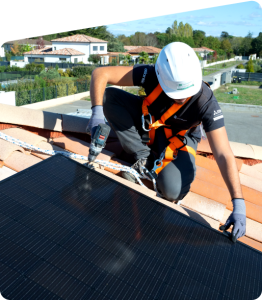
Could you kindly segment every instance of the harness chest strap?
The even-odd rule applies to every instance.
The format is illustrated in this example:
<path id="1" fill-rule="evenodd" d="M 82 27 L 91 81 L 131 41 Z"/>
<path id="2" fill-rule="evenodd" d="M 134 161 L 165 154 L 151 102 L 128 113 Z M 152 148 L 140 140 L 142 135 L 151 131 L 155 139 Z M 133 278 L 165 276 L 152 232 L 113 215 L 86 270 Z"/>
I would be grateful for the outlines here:
<path id="1" fill-rule="evenodd" d="M 161 166 L 154 170 L 156 174 L 159 174 L 162 169 L 169 163 L 174 159 L 174 155 L 177 155 L 178 150 L 186 151 L 190 153 L 195 156 L 196 155 L 195 151 L 192 147 L 188 146 L 183 143 L 184 136 L 187 130 L 180 131 L 176 136 L 172 137 L 172 130 L 164 127 L 165 134 L 167 139 L 169 139 L 170 143 L 167 147 L 165 152 L 165 156 L 162 162 Z M 162 126 L 169 126 L 165 124 L 166 120 L 173 115 L 185 104 L 192 98 L 190 96 L 182 105 L 175 103 L 161 116 L 160 120 L 155 121 L 154 116 L 149 115 L 152 119 L 152 124 L 149 124 L 149 132 L 148 130 L 150 141 L 146 144 L 150 145 L 153 144 L 155 136 L 155 130 Z M 162 89 L 159 83 L 158 85 L 143 101 L 142 108 L 143 116 L 146 117 L 149 113 L 148 108 L 157 98 L 161 93 Z"/>

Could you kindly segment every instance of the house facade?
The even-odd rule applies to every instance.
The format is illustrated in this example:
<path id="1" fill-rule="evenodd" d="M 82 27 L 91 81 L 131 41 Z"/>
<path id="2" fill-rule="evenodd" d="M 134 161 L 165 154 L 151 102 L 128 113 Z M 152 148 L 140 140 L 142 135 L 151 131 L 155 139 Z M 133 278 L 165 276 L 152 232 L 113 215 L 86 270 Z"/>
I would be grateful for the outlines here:
<path id="1" fill-rule="evenodd" d="M 86 64 L 90 63 L 88 60 L 90 54 L 102 54 L 102 55 L 107 53 L 107 41 L 102 40 L 84 35 L 78 34 L 71 36 L 52 40 L 52 46 L 24 53 L 25 59 L 30 62 L 37 60 L 45 62 L 68 62 L 77 63 L 82 62 Z"/>

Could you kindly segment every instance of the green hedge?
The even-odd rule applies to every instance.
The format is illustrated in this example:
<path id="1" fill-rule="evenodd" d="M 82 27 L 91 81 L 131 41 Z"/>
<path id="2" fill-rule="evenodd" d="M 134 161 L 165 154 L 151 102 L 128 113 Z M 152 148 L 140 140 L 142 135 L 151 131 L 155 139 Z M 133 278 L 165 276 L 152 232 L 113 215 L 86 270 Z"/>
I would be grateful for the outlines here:
<path id="1" fill-rule="evenodd" d="M 86 80 L 87 81 L 71 81 L 66 84 L 64 84 L 61 82 L 57 82 L 57 84 L 53 86 L 49 86 L 37 89 L 25 90 L 20 90 L 16 91 L 16 106 L 27 105 L 25 104 L 36 103 L 42 101 L 53 99 L 87 91 L 89 91 L 90 85 L 90 81 Z"/>

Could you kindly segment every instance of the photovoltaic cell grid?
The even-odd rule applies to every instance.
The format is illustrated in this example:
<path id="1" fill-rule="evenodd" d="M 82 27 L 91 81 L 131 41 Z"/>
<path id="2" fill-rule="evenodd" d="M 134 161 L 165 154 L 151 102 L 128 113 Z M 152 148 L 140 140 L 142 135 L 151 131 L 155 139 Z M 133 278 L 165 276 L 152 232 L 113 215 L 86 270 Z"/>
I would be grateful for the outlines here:
<path id="1" fill-rule="evenodd" d="M 225 236 L 177 212 L 63 156 L 56 155 L 9 178 L 0 183 L 0 232 L 1 236 L 0 265 L 0 291 L 2 296 L 10 300 L 51 299 L 202 299 L 214 300 L 239 299 L 249 300 L 258 298 L 262 290 L 262 258 L 261 253 L 239 242 L 234 244 Z"/>

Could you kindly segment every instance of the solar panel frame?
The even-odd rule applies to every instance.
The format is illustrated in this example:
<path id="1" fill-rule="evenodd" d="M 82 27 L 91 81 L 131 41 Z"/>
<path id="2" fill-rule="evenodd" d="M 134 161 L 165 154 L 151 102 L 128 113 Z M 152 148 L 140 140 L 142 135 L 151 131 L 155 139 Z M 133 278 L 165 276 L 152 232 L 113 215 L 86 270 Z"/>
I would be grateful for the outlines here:
<path id="1" fill-rule="evenodd" d="M 14 189 L 10 190 L 10 195 L 0 189 L 0 203 L 7 199 L 3 204 L 6 213 L 13 214 L 11 218 L 0 212 L 1 244 L 5 250 L 0 253 L 2 270 L 7 270 L 11 279 L 0 284 L 0 290 L 11 299 L 69 299 L 102 299 L 161 299 L 173 299 L 173 294 L 178 299 L 244 299 L 250 292 L 240 286 L 238 294 L 234 286 L 239 283 L 229 276 L 225 276 L 223 267 L 229 259 L 233 262 L 238 274 L 244 270 L 247 275 L 242 274 L 246 282 L 259 279 L 262 283 L 261 252 L 238 241 L 234 246 L 224 235 L 222 239 L 224 253 L 217 251 L 217 258 L 225 263 L 218 266 L 214 261 L 216 273 L 206 271 L 212 262 L 207 255 L 217 247 L 216 240 L 221 240 L 222 234 L 214 229 L 192 219 L 173 209 L 106 176 L 61 155 L 56 155 L 2 181 L 0 187 L 6 182 L 15 181 L 19 189 L 19 193 Z M 103 178 L 107 188 L 102 200 L 104 205 L 98 205 L 97 195 L 93 195 L 94 199 L 90 203 L 89 212 L 93 214 L 88 223 L 93 226 L 91 237 L 84 213 L 72 214 L 71 205 L 60 198 L 63 188 L 59 188 L 59 183 L 63 183 L 69 193 L 71 183 L 75 184 L 78 198 L 87 192 L 76 185 L 82 175 L 73 176 L 73 170 L 69 175 L 67 167 L 60 163 L 57 177 L 52 176 L 57 164 L 50 162 L 58 160 L 71 163 L 72 169 L 76 168 L 87 175 L 90 186 L 94 185 L 95 177 Z M 117 197 L 122 188 L 125 192 L 125 200 L 139 201 L 139 205 L 152 203 L 151 208 L 143 212 L 143 217 L 137 222 L 130 214 L 130 206 L 123 204 Z M 112 232 L 108 225 L 115 220 L 107 215 L 112 197 L 118 201 L 118 223 L 126 229 L 122 232 L 119 226 Z M 110 276 L 115 263 L 100 267 L 106 262 L 105 258 L 115 262 L 120 262 L 129 268 L 124 275 L 125 281 L 120 276 Z M 139 241 L 139 246 L 126 237 L 134 233 L 134 227 L 150 228 L 145 239 Z M 219 290 L 223 287 L 239 298 L 233 298 L 217 293 L 199 279 L 207 276 L 209 281 Z M 170 249 L 173 245 L 163 246 L 172 228 L 178 228 L 180 232 L 172 232 L 172 240 L 181 242 L 179 249 Z M 159 216 L 160 207 L 164 208 L 167 220 L 172 221 L 170 226 L 158 228 L 163 216 Z M 241 266 L 245 251 L 251 255 L 255 276 L 248 274 L 250 266 L 245 260 Z M 35 177 L 50 175 L 42 180 L 46 186 L 39 185 L 30 175 L 31 170 Z M 67 284 L 63 291 L 51 279 L 59 278 Z M 13 247 L 19 248 L 20 264 L 13 260 Z M 84 284 L 88 274 L 94 279 L 91 285 Z M 194 248 L 194 243 L 199 243 L 206 243 L 204 248 Z M 51 194 L 56 196 L 56 205 L 48 200 Z M 183 271 L 193 267 L 190 278 Z M 188 222 L 198 225 L 186 231 Z M 156 277 L 154 272 L 159 270 L 163 280 Z M 85 202 L 82 198 L 77 204 L 85 208 Z M 62 221 L 70 216 L 72 223 L 68 224 Z M 102 263 L 95 259 L 103 252 Z M 16 286 L 22 286 L 17 295 L 14 291 Z M 23 282 L 32 289 L 25 292 Z M 25 269 L 22 273 L 18 270 L 21 263 Z M 6 284 L 16 276 L 19 277 L 11 284 Z M 40 226 L 48 219 L 48 227 Z M 31 199 L 36 197 L 41 200 L 37 203 Z M 44 289 L 41 285 L 46 285 L 53 290 Z M 104 185 L 96 183 L 96 190 Z M 30 244 L 23 238 L 30 236 Z M 130 224 L 130 218 L 133 218 L 134 226 Z M 95 256 L 90 260 L 91 250 Z M 164 256 L 159 257 L 160 248 Z M 191 286 L 189 290 L 184 290 L 187 285 Z M 115 287 L 122 285 L 121 290 Z M 71 293 L 77 290 L 77 295 Z M 30 250 L 30 257 L 26 256 Z M 26 194 L 31 196 L 25 199 Z M 156 243 L 159 248 L 153 247 Z M 89 269 L 87 274 L 83 271 Z M 176 221 L 172 215 L 176 215 Z M 241 251 L 237 245 L 241 245 Z M 70 266 L 65 262 L 71 262 Z"/>

